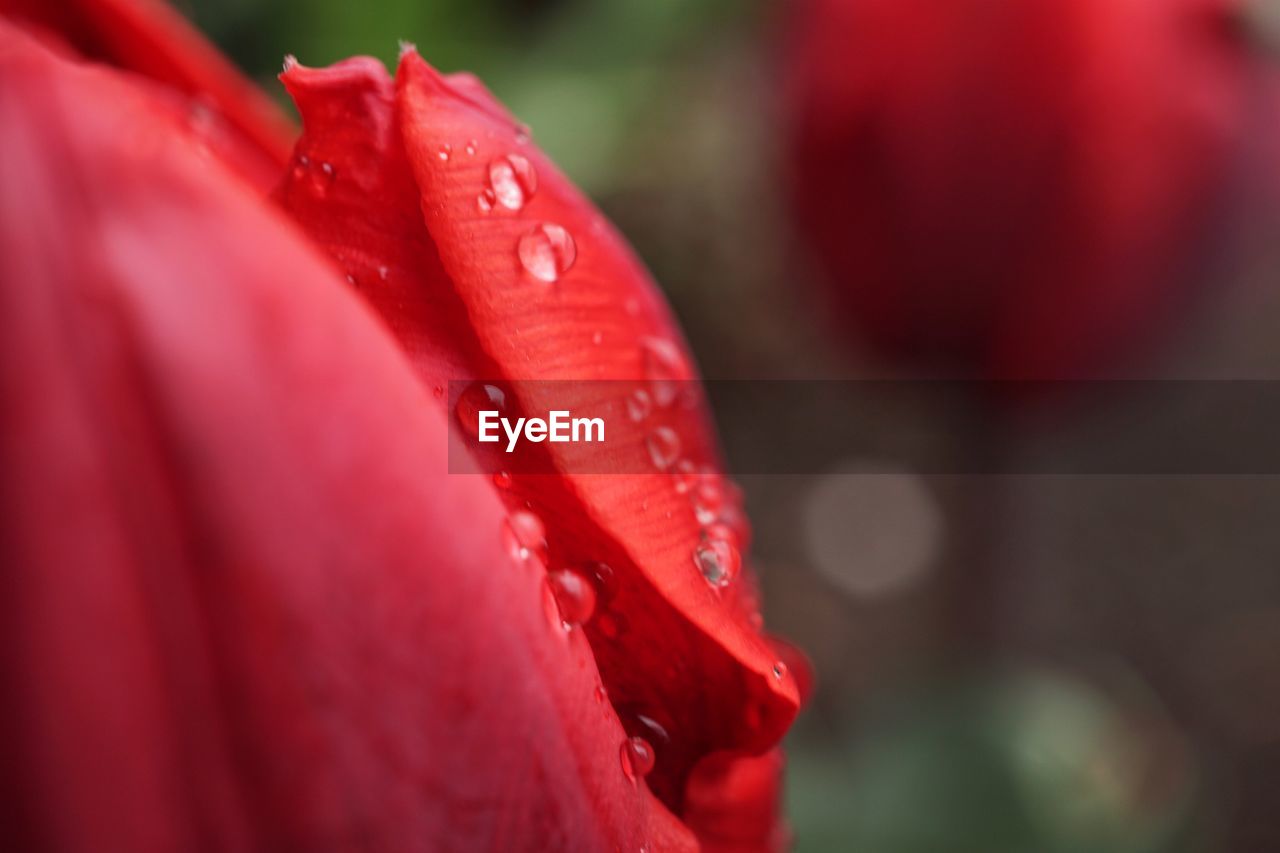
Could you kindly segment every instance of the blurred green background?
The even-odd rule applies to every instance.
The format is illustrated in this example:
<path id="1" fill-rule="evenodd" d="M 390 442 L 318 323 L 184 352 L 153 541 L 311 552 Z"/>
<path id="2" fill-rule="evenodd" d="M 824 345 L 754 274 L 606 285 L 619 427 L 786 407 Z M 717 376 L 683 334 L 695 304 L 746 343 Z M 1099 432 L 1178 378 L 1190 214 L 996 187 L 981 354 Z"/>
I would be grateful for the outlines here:
<path id="1" fill-rule="evenodd" d="M 797 850 L 881 853 L 1129 853 L 1280 850 L 1280 533 L 1280 486 L 1269 478 L 928 478 L 884 470 L 877 460 L 846 459 L 822 477 L 743 478 L 756 532 L 753 561 L 763 580 L 769 628 L 805 648 L 816 664 L 819 688 L 789 742 L 788 806 Z M 675 306 L 704 374 L 715 379 L 856 376 L 860 368 L 816 330 L 806 262 L 790 232 L 783 196 L 775 67 L 783 6 L 723 0 L 393 0 L 187 0 L 179 5 L 266 89 L 285 99 L 274 77 L 286 52 L 312 66 L 363 53 L 393 64 L 402 39 L 443 71 L 472 70 L 532 129 L 535 140 L 595 199 L 633 243 Z M 1209 376 L 1280 362 L 1280 306 L 1269 288 L 1246 288 L 1184 346 L 1180 361 Z M 1003 570 L 981 580 L 968 577 L 974 509 L 999 505 L 1005 525 L 994 543 Z M 955 599 L 978 600 L 990 629 L 981 654 L 956 654 Z M 948 442 L 946 413 L 916 412 L 904 426 Z M 1276 264 L 1265 259 L 1242 265 L 1241 279 L 1270 279 Z M 722 410 L 720 420 L 751 416 Z"/>

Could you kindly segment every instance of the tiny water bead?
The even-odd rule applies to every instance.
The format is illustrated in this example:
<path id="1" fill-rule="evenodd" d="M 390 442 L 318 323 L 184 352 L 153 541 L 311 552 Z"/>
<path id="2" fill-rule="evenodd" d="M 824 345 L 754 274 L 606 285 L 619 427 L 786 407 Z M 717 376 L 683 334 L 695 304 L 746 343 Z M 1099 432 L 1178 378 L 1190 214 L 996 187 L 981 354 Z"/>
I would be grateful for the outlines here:
<path id="1" fill-rule="evenodd" d="M 772 668 L 772 674 L 776 680 L 781 681 L 786 675 L 787 671 L 787 667 L 785 663 L 780 660 L 775 662 Z"/>
<path id="2" fill-rule="evenodd" d="M 387 281 L 389 276 L 389 268 L 384 265 L 380 265 L 377 269 L 378 278 L 382 281 Z"/>
<path id="3" fill-rule="evenodd" d="M 628 397 L 626 401 L 626 408 L 630 420 L 637 423 L 647 418 L 652 410 L 652 400 L 649 394 L 643 389 L 635 389 Z"/>
<path id="4" fill-rule="evenodd" d="M 509 154 L 495 159 L 489 163 L 488 174 L 491 190 L 498 203 L 510 210 L 520 210 L 537 189 L 536 171 L 527 158 L 517 154 Z"/>
<path id="5" fill-rule="evenodd" d="M 507 490 L 511 488 L 512 484 L 512 478 L 510 474 L 504 471 L 497 471 L 492 476 L 492 480 L 496 488 L 503 490 Z"/>
<path id="6" fill-rule="evenodd" d="M 731 541 L 720 539 L 708 539 L 698 545 L 694 553 L 694 563 L 706 581 L 714 588 L 723 588 L 729 585 L 736 577 L 740 568 L 741 559 L 738 550 Z"/>
<path id="7" fill-rule="evenodd" d="M 497 411 L 501 414 L 505 410 L 506 396 L 502 389 L 494 385 L 477 382 L 468 386 L 459 396 L 455 405 L 455 412 L 459 425 L 468 436 L 475 439 L 479 434 L 479 411 Z"/>
<path id="8" fill-rule="evenodd" d="M 679 349 L 672 342 L 657 338 L 647 338 L 642 343 L 642 364 L 645 377 L 650 383 L 654 400 L 660 406 L 666 408 L 676 401 L 680 391 L 680 383 L 688 379 L 689 370 Z"/>
<path id="9" fill-rule="evenodd" d="M 529 510 L 515 510 L 503 521 L 502 532 L 505 547 L 513 558 L 523 563 L 533 556 L 543 560 L 546 550 L 545 528 L 541 520 Z"/>
<path id="10" fill-rule="evenodd" d="M 477 140 L 472 139 L 467 142 L 464 151 L 469 156 L 474 156 L 477 151 Z"/>
<path id="11" fill-rule="evenodd" d="M 620 750 L 620 756 L 622 769 L 626 778 L 634 783 L 652 771 L 655 763 L 655 757 L 652 747 L 643 737 L 633 736 L 624 740 Z"/>
<path id="12" fill-rule="evenodd" d="M 572 267 L 577 255 L 576 244 L 567 230 L 561 226 L 553 223 L 541 223 L 521 237 L 517 246 L 517 253 L 521 264 L 528 274 L 540 281 L 547 283 L 555 282 Z"/>
<path id="13" fill-rule="evenodd" d="M 547 580 L 559 608 L 560 617 L 567 627 L 577 627 L 590 621 L 596 608 L 597 592 L 591 580 L 582 573 L 572 568 L 559 568 L 548 573 Z"/>
<path id="14" fill-rule="evenodd" d="M 477 197 L 477 208 L 483 213 L 487 213 L 491 211 L 495 202 L 495 197 L 493 191 L 489 189 L 484 189 Z"/>
<path id="15" fill-rule="evenodd" d="M 655 429 L 646 440 L 646 445 L 651 461 L 660 470 L 666 470 L 672 467 L 680 457 L 681 444 L 678 434 L 669 427 L 663 426 Z"/>
<path id="16" fill-rule="evenodd" d="M 693 462 L 688 459 L 681 459 L 673 466 L 672 475 L 677 493 L 682 494 L 689 492 L 698 481 L 699 475 Z"/>
<path id="17" fill-rule="evenodd" d="M 447 143 L 441 144 L 437 150 L 437 158 L 443 162 L 447 162 L 450 158 L 452 151 L 452 146 Z"/>

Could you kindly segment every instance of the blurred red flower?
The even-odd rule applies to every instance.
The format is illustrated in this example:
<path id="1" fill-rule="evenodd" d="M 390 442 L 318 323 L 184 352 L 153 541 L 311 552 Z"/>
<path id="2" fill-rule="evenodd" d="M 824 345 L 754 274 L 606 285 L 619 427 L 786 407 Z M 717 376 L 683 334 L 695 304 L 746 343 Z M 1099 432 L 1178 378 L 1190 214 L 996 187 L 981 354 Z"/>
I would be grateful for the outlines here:
<path id="1" fill-rule="evenodd" d="M 440 75 L 410 50 L 394 79 L 369 58 L 311 70 L 289 61 L 283 77 L 306 126 L 290 161 L 277 143 L 285 121 L 237 100 L 246 87 L 177 16 L 145 2 L 2 3 L 0 24 L 0 321 L 4 527 L 3 743 L 6 839 L 12 849 L 290 849 L 771 850 L 785 842 L 778 810 L 779 742 L 798 708 L 802 661 L 764 637 L 749 573 L 713 587 L 694 560 L 712 529 L 728 550 L 748 537 L 733 499 L 719 520 L 700 519 L 672 475 L 576 475 L 547 444 L 553 477 L 448 475 L 448 380 L 651 379 L 657 351 L 665 380 L 695 376 L 666 305 L 623 241 L 473 77 Z M 674 407 L 667 417 L 700 476 L 720 480 L 706 411 Z M 184 45 L 158 66 L 132 45 Z M 113 64 L 84 63 L 70 45 Z"/>
<path id="2" fill-rule="evenodd" d="M 986 378 L 1078 379 L 1104 372 L 1160 335 L 1183 302 L 1212 232 L 1245 118 L 1251 76 L 1230 0 L 805 0 L 794 7 L 785 75 L 793 198 L 801 233 L 813 249 L 839 321 L 881 354 L 914 364 Z"/>

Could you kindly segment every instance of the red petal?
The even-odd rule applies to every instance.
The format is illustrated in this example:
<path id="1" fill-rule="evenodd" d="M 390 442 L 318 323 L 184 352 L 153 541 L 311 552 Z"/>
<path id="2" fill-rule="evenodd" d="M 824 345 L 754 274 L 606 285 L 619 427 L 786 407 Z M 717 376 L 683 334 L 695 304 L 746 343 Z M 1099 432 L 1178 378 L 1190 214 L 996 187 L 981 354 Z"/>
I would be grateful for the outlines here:
<path id="1" fill-rule="evenodd" d="M 9 836 L 21 849 L 638 849 L 693 849 L 693 842 L 661 805 L 625 779 L 617 759 L 624 732 L 609 707 L 593 698 L 598 678 L 586 641 L 547 622 L 544 579 L 511 563 L 498 543 L 502 508 L 483 480 L 445 474 L 446 425 L 390 339 L 304 239 L 227 173 L 159 126 L 140 151 L 136 134 L 152 119 L 141 94 L 108 74 L 61 63 L 0 27 L 0 317 L 3 495 L 0 562 L 6 569 L 0 734 Z"/>
<path id="2" fill-rule="evenodd" d="M 290 122 L 268 96 L 236 68 L 185 19 L 164 0 L 0 0 L 0 14 L 50 28 L 87 56 L 151 77 L 197 99 L 201 112 L 195 121 L 226 121 L 262 159 L 257 169 L 270 172 L 273 182 L 290 153 L 296 133 Z"/>
<path id="3" fill-rule="evenodd" d="M 305 129 L 299 152 L 323 150 L 339 176 L 352 169 L 353 185 L 331 190 L 332 208 L 298 196 L 306 188 L 287 185 L 282 194 L 292 211 L 325 242 L 393 325 L 430 385 L 449 379 L 644 379 L 644 342 L 659 341 L 688 365 L 668 310 L 641 267 L 611 228 L 532 145 L 502 107 L 471 77 L 442 78 L 411 53 L 401 63 L 396 116 L 370 116 L 366 107 L 386 102 L 386 79 L 363 62 L 322 71 L 290 70 L 283 78 L 298 98 Z M 586 628 L 610 695 L 633 733 L 654 741 L 658 763 L 647 782 L 679 811 L 686 774 L 701 757 L 722 749 L 763 751 L 776 743 L 795 713 L 798 698 L 791 678 L 773 676 L 774 655 L 753 626 L 742 596 L 716 594 L 692 562 L 700 531 L 689 504 L 665 475 L 577 476 L 514 478 L 508 498 L 513 505 L 529 504 L 545 523 L 552 563 L 575 566 L 605 562 L 613 571 L 603 610 Z M 551 289 L 523 274 L 516 248 L 519 238 L 540 221 L 563 225 L 573 236 L 578 254 L 571 268 Z M 481 211 L 491 162 L 516 153 L 536 169 L 536 188 L 522 210 Z M 703 409 L 676 409 L 669 415 L 693 461 L 712 464 L 717 450 Z M 403 159 L 382 128 L 398 121 L 421 199 L 403 199 Z M 385 288 L 369 274 L 387 261 L 418 280 Z M 464 320 L 433 324 L 427 303 L 460 306 Z M 646 433 L 634 427 L 626 450 L 643 458 Z M 452 362 L 421 344 L 444 341 L 456 357 Z M 540 408 L 528 385 L 515 389 L 529 408 Z M 361 138 L 351 139 L 354 116 L 367 126 Z M 564 471 L 564 460 L 550 453 L 549 468 Z M 405 246 L 420 259 L 403 261 Z"/>
<path id="4" fill-rule="evenodd" d="M 783 851 L 790 847 L 789 833 L 780 816 L 784 759 L 780 749 L 760 756 L 715 755 L 701 762 L 691 775 L 687 790 L 685 820 L 697 834 L 704 853 L 761 853 Z"/>

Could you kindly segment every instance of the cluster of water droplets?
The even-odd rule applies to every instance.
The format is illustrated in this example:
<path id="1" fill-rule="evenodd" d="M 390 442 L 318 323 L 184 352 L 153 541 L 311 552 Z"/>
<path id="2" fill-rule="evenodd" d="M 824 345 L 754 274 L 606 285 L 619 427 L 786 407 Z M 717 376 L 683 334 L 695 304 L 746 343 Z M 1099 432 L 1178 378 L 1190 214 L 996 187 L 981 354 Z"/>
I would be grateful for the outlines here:
<path id="1" fill-rule="evenodd" d="M 526 155 L 511 151 L 490 159 L 483 172 L 484 185 L 476 197 L 476 209 L 483 214 L 522 211 L 537 191 L 539 182 L 536 168 Z M 515 251 L 522 268 L 532 278 L 543 283 L 555 283 L 572 267 L 577 258 L 577 245 L 571 233 L 563 226 L 553 222 L 542 222 L 536 224 L 518 238 Z M 447 163 L 455 154 L 452 144 L 444 143 L 437 150 L 437 158 Z M 462 149 L 467 157 L 476 157 L 479 151 L 478 140 L 470 139 Z M 528 142 L 527 129 L 521 129 L 516 136 L 517 146 Z"/>
<path id="2" fill-rule="evenodd" d="M 337 175 L 335 167 L 327 161 L 316 162 L 308 155 L 304 153 L 296 153 L 290 173 L 295 183 L 305 187 L 307 191 L 317 197 L 322 198 L 326 196 L 336 180 Z"/>
<path id="3" fill-rule="evenodd" d="M 700 528 L 699 539 L 692 553 L 693 564 L 709 585 L 718 590 L 728 587 L 739 575 L 742 561 L 740 547 L 747 535 L 746 522 L 741 510 L 741 497 L 735 485 L 710 466 L 698 466 L 684 454 L 685 449 L 678 430 L 665 423 L 656 423 L 647 432 L 644 443 L 648 459 L 656 470 L 670 474 L 676 492 L 686 497 Z M 669 340 L 650 338 L 642 342 L 641 358 L 644 382 L 627 395 L 623 405 L 628 417 L 635 424 L 647 424 L 659 412 L 689 402 L 689 384 L 692 374 L 679 348 Z"/>

